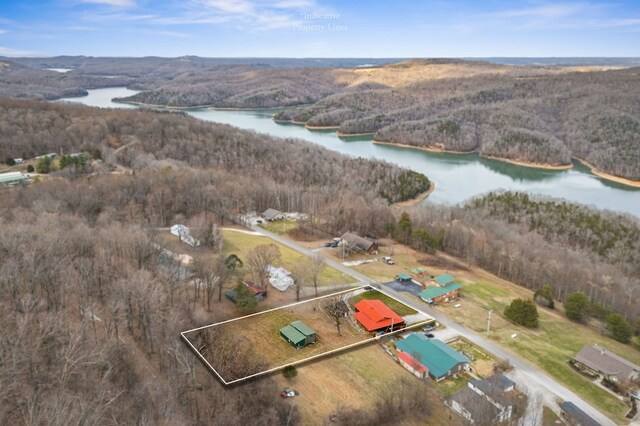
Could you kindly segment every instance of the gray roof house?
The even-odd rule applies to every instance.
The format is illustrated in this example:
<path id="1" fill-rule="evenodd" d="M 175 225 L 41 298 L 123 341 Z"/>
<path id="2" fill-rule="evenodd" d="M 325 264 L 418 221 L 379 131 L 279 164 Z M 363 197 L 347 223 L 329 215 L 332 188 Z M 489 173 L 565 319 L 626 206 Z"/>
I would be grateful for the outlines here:
<path id="1" fill-rule="evenodd" d="M 493 424 L 503 422 L 509 420 L 513 414 L 513 400 L 515 387 L 515 383 L 502 374 L 498 373 L 486 379 L 478 380 L 470 380 L 467 387 L 452 395 L 446 402 L 449 407 L 472 424 Z"/>
<path id="2" fill-rule="evenodd" d="M 560 404 L 561 412 L 561 418 L 566 424 L 576 426 L 601 426 L 599 422 L 598 422 L 576 406 L 573 402 L 567 401 Z"/>
<path id="3" fill-rule="evenodd" d="M 268 221 L 270 221 L 281 220 L 285 218 L 285 215 L 281 212 L 277 210 L 270 208 L 262 212 L 262 216 Z"/>
<path id="4" fill-rule="evenodd" d="M 581 350 L 573 359 L 585 367 L 609 378 L 615 380 L 634 380 L 640 378 L 640 367 L 621 357 L 597 345 L 585 345 Z"/>

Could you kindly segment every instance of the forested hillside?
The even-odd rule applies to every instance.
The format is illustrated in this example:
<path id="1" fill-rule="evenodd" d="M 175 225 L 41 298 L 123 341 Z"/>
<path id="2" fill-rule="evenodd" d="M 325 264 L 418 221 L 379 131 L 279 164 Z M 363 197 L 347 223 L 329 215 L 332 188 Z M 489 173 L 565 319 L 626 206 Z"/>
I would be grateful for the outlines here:
<path id="1" fill-rule="evenodd" d="M 372 133 L 375 140 L 427 148 L 467 152 L 476 151 L 483 155 L 519 161 L 557 166 L 570 164 L 570 157 L 582 158 L 605 172 L 634 180 L 640 180 L 640 78 L 636 69 L 582 72 L 574 72 L 529 68 L 519 75 L 513 69 L 492 75 L 476 75 L 458 76 L 449 73 L 438 79 L 411 82 L 402 86 L 379 88 L 332 95 L 313 105 L 286 110 L 276 115 L 276 119 L 306 123 L 312 126 L 337 126 L 342 134 Z"/>
<path id="2" fill-rule="evenodd" d="M 302 141 L 278 139 L 224 125 L 209 123 L 177 113 L 161 113 L 140 111 L 108 110 L 30 101 L 0 100 L 0 130 L 3 136 L 0 142 L 0 158 L 15 157 L 29 158 L 48 152 L 63 152 L 101 150 L 108 160 L 118 148 L 128 145 L 127 149 L 120 150 L 117 155 L 119 163 L 137 170 L 152 167 L 160 168 L 170 163 L 180 167 L 180 164 L 203 168 L 210 168 L 238 173 L 245 177 L 268 182 L 295 189 L 290 183 L 296 182 L 307 191 L 315 190 L 334 195 L 349 192 L 374 200 L 382 196 L 389 202 L 401 201 L 415 197 L 429 188 L 429 180 L 423 175 L 384 162 L 348 157 Z M 269 207 L 287 209 L 289 196 L 272 191 L 266 193 L 262 202 L 254 207 L 258 209 Z"/>

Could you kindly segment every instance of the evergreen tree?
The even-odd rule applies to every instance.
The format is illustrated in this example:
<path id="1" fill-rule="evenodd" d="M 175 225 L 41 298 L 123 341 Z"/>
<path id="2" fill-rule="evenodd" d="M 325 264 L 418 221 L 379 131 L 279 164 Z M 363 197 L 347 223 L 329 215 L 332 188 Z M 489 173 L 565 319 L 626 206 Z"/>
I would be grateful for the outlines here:
<path id="1" fill-rule="evenodd" d="M 407 212 L 403 212 L 399 220 L 397 229 L 399 238 L 405 243 L 403 244 L 408 244 L 412 233 L 412 226 L 410 218 Z"/>
<path id="2" fill-rule="evenodd" d="M 51 169 L 51 159 L 47 156 L 40 158 L 37 160 L 35 169 L 37 173 L 42 174 L 46 174 L 50 173 Z"/>
<path id="3" fill-rule="evenodd" d="M 554 309 L 553 291 L 551 286 L 548 284 L 544 284 L 534 295 L 535 302 L 542 306 L 552 309 Z"/>
<path id="4" fill-rule="evenodd" d="M 574 321 L 578 322 L 582 321 L 587 314 L 590 304 L 589 300 L 587 296 L 584 292 L 578 291 L 572 294 L 567 300 L 564 305 L 565 309 L 565 313 L 568 318 Z"/>
<path id="5" fill-rule="evenodd" d="M 632 330 L 631 326 L 623 316 L 614 312 L 613 314 L 609 315 L 606 322 L 607 329 L 611 335 L 613 339 L 623 343 L 630 343 L 632 335 Z"/>
<path id="6" fill-rule="evenodd" d="M 257 302 L 253 293 L 240 281 L 236 288 L 236 307 L 242 312 L 252 312 L 255 308 L 257 306 Z"/>
<path id="7" fill-rule="evenodd" d="M 510 305 L 505 308 L 504 314 L 508 319 L 517 324 L 530 328 L 537 328 L 539 324 L 538 320 L 539 316 L 535 304 L 530 300 L 518 299 L 513 300 Z"/>

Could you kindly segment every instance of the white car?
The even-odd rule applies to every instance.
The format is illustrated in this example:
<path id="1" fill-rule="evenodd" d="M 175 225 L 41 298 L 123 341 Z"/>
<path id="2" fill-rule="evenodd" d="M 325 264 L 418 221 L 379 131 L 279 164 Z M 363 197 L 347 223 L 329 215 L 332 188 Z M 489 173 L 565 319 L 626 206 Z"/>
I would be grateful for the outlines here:
<path id="1" fill-rule="evenodd" d="M 629 391 L 629 396 L 632 398 L 640 401 L 640 390 L 631 390 L 633 391 Z"/>
<path id="2" fill-rule="evenodd" d="M 390 265 L 394 265 L 394 262 L 392 258 L 387 256 L 386 256 L 382 258 L 382 261 L 386 264 Z"/>

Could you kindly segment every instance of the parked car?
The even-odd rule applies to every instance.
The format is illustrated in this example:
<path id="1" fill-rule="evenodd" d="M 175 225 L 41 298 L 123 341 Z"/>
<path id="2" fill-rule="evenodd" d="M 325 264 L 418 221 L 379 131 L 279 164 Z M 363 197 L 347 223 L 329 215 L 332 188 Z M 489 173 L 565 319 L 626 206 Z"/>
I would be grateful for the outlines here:
<path id="1" fill-rule="evenodd" d="M 637 400 L 640 401 L 640 390 L 633 390 L 629 392 L 629 396 L 632 398 Z"/>
<path id="2" fill-rule="evenodd" d="M 426 325 L 421 329 L 425 332 L 429 332 L 435 329 L 435 325 L 431 324 L 427 325 Z"/>
<path id="3" fill-rule="evenodd" d="M 333 241 L 329 241 L 324 243 L 324 247 L 332 247 L 333 243 Z"/>
<path id="4" fill-rule="evenodd" d="M 335 241 L 332 241 L 330 246 L 333 248 L 337 247 L 339 246 L 339 242 Z"/>
<path id="5" fill-rule="evenodd" d="M 260 219 L 258 219 L 257 222 L 258 224 L 262 224 L 264 222 Z"/>
<path id="6" fill-rule="evenodd" d="M 292 398 L 298 395 L 298 392 L 294 390 L 290 390 L 289 388 L 284 388 L 284 389 L 280 394 L 281 397 L 286 399 L 287 398 Z"/>
<path id="7" fill-rule="evenodd" d="M 386 264 L 390 265 L 394 265 L 395 264 L 392 258 L 388 256 L 384 256 L 382 259 L 382 261 Z"/>
<path id="8" fill-rule="evenodd" d="M 430 339 L 435 337 L 436 336 L 432 333 L 425 333 L 425 335 L 427 338 L 431 338 Z"/>
<path id="9" fill-rule="evenodd" d="M 454 308 L 460 308 L 461 306 L 461 304 L 460 303 L 456 303 L 454 306 Z"/>

